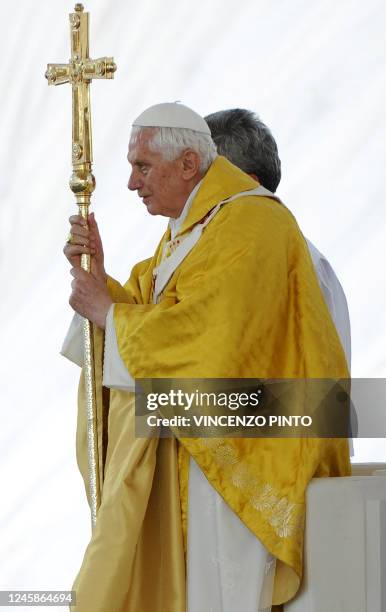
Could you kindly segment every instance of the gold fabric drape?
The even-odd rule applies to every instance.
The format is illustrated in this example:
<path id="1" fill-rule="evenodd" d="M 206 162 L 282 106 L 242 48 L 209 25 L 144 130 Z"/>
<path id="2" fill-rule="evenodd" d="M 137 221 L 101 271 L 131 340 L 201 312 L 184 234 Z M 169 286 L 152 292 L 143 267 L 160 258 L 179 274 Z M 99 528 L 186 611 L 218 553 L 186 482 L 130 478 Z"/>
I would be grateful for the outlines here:
<path id="1" fill-rule="evenodd" d="M 115 391 L 111 400 L 108 419 L 109 438 L 101 503 L 96 527 L 84 557 L 84 562 L 73 587 L 76 592 L 76 612 L 123 612 L 127 611 L 156 612 L 185 612 L 185 564 L 182 535 L 177 454 L 177 443 L 174 438 L 162 439 L 134 438 L 134 394 Z M 79 429 L 79 449 L 84 449 L 84 430 L 82 425 Z M 84 479 L 87 484 L 87 471 L 82 467 Z M 83 458 L 84 450 L 79 453 Z"/>

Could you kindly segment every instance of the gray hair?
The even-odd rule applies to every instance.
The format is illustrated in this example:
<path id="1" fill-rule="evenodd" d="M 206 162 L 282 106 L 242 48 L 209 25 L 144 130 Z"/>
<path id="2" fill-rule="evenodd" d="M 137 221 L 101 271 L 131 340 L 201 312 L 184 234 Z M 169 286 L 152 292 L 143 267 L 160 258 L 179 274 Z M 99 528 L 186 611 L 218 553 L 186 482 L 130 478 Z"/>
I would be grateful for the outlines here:
<path id="1" fill-rule="evenodd" d="M 247 174 L 255 174 L 261 184 L 274 193 L 281 179 L 281 164 L 276 143 L 269 129 L 259 118 L 256 114 L 248 110 L 236 108 L 217 112 L 206 116 L 205 120 L 208 124 L 219 154 L 223 155 Z"/>
<path id="2" fill-rule="evenodd" d="M 164 158 L 171 161 L 176 159 L 185 149 L 192 149 L 200 156 L 200 172 L 205 173 L 216 157 L 217 153 L 216 146 L 210 135 L 184 128 L 159 127 L 151 128 L 136 126 L 133 125 L 130 138 L 130 145 L 134 145 L 138 138 L 141 131 L 149 128 L 155 132 L 149 142 L 149 146 L 150 150 L 161 153 Z"/>

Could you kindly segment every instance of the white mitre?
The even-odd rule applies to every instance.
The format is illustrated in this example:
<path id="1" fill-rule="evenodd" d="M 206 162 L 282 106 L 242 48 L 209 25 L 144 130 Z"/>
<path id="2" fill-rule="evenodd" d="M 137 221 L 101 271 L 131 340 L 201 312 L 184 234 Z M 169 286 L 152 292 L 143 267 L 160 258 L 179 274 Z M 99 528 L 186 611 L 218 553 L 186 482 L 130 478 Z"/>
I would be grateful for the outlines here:
<path id="1" fill-rule="evenodd" d="M 131 125 L 139 127 L 160 127 L 183 128 L 192 130 L 204 134 L 211 135 L 209 127 L 205 120 L 197 113 L 185 105 L 178 103 L 161 103 L 150 107 L 140 114 Z"/>

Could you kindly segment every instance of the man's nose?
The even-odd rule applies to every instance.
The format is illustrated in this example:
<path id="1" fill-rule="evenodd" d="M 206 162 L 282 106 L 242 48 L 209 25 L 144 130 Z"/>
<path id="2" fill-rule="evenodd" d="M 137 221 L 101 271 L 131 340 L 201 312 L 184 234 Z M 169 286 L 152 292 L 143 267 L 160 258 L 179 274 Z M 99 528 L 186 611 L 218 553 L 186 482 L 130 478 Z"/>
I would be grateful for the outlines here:
<path id="1" fill-rule="evenodd" d="M 128 189 L 133 191 L 136 190 L 140 189 L 142 185 L 140 178 L 135 172 L 132 172 L 129 179 L 128 184 Z"/>

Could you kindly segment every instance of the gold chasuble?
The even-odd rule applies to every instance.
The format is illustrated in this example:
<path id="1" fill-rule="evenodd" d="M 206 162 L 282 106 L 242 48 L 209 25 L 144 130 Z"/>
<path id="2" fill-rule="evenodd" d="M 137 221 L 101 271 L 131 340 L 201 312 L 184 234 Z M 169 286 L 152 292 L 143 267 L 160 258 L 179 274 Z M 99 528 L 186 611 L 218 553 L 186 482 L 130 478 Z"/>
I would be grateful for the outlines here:
<path id="1" fill-rule="evenodd" d="M 136 265 L 125 287 L 109 278 L 109 288 L 114 303 L 114 321 L 120 355 L 133 378 L 349 378 L 344 353 L 323 297 L 305 241 L 293 216 L 283 205 L 268 197 L 244 196 L 224 204 L 204 230 L 198 242 L 171 277 L 156 305 L 152 303 L 153 270 L 160 262 L 165 244 L 171 237 L 168 229 L 153 257 Z M 283 603 L 295 596 L 301 581 L 306 488 L 312 477 L 350 475 L 349 449 L 345 439 L 246 438 L 202 439 L 172 438 L 134 438 L 134 394 L 111 390 L 108 417 L 103 433 L 108 438 L 103 477 L 102 500 L 95 529 L 73 588 L 77 591 L 76 612 L 186 612 L 184 535 L 187 529 L 187 487 L 189 455 L 193 457 L 213 487 L 277 560 L 273 604 Z M 256 182 L 219 155 L 204 178 L 179 234 L 183 237 L 222 200 L 256 187 Z M 87 484 L 87 458 L 81 384 L 77 442 L 78 463 Z M 99 337 L 99 348 L 102 352 L 103 339 Z"/>

